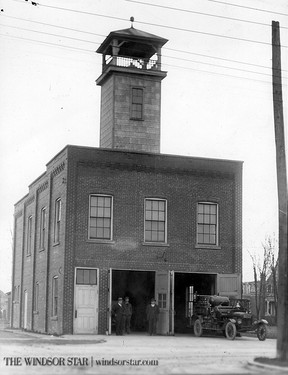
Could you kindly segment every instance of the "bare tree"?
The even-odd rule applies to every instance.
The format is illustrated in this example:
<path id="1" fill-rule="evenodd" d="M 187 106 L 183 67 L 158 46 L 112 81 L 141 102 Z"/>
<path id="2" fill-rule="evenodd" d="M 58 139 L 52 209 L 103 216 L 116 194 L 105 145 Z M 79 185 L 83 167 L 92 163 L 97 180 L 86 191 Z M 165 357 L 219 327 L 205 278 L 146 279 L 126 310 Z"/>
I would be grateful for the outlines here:
<path id="1" fill-rule="evenodd" d="M 271 281 L 272 289 L 273 296 L 275 305 L 275 314 L 277 318 L 277 314 L 278 292 L 278 285 L 277 281 L 278 277 L 278 251 L 277 242 L 275 238 L 275 236 L 267 236 L 264 243 L 262 245 L 265 250 L 264 250 L 267 254 L 268 259 L 269 263 L 269 271 L 270 275 L 269 276 Z"/>
<path id="2" fill-rule="evenodd" d="M 270 277 L 272 278 L 273 291 L 274 295 L 275 306 L 276 316 L 277 314 L 277 303 L 278 299 L 277 282 L 277 269 L 278 261 L 277 263 L 276 244 L 275 237 L 267 236 L 262 244 L 263 252 L 263 256 L 259 256 L 253 255 L 249 252 L 252 262 L 254 277 L 255 296 L 255 300 L 256 314 L 258 319 L 259 319 L 265 316 L 266 306 L 266 302 L 267 282 Z"/>

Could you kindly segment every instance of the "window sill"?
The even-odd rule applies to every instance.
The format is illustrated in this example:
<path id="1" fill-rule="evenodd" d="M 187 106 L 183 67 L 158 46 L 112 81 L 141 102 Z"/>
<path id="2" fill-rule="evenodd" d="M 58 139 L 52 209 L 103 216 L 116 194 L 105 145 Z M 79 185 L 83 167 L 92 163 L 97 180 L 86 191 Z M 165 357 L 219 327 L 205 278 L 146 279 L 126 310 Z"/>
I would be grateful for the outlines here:
<path id="1" fill-rule="evenodd" d="M 60 242 L 55 242 L 53 245 L 53 247 L 59 246 L 60 244 Z"/>
<path id="2" fill-rule="evenodd" d="M 217 245 L 203 245 L 205 244 L 201 245 L 197 244 L 196 246 L 195 244 L 195 249 L 202 249 L 206 250 L 204 249 L 215 250 L 221 250 L 221 246 Z"/>
<path id="3" fill-rule="evenodd" d="M 45 248 L 41 248 L 40 250 L 39 248 L 39 252 L 41 252 L 45 251 Z"/>
<path id="4" fill-rule="evenodd" d="M 171 246 L 167 243 L 159 242 L 143 242 L 142 245 L 145 246 L 163 247 L 168 247 Z"/>
<path id="5" fill-rule="evenodd" d="M 115 244 L 115 241 L 113 240 L 96 239 L 88 239 L 87 242 L 90 243 L 105 244 Z"/>
<path id="6" fill-rule="evenodd" d="M 51 318 L 52 321 L 57 321 L 58 320 L 58 316 L 54 316 L 52 317 Z"/>

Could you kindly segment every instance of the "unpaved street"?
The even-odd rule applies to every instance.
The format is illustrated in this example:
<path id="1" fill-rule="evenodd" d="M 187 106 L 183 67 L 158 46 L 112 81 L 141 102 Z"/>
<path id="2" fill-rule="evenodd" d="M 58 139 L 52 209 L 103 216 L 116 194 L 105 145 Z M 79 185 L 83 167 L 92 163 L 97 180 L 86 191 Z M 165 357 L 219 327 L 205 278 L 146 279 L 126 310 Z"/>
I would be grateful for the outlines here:
<path id="1" fill-rule="evenodd" d="M 197 338 L 192 335 L 170 336 L 172 337 L 139 335 L 121 336 L 74 336 L 54 337 L 41 335 L 0 331 L 1 374 L 87 374 L 121 374 L 125 373 L 136 374 L 222 374 L 247 374 L 272 373 L 247 364 L 258 356 L 275 357 L 276 351 L 276 339 L 271 339 L 261 342 L 255 337 L 237 337 L 233 342 L 221 336 L 208 336 Z"/>

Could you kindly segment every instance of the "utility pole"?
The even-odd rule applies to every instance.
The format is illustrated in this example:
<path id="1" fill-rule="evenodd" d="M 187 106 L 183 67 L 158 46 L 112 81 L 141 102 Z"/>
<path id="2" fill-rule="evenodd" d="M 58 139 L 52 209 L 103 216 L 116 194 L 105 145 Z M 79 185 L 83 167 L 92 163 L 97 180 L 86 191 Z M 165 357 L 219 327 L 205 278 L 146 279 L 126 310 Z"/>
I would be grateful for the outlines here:
<path id="1" fill-rule="evenodd" d="M 275 134 L 276 152 L 277 185 L 278 191 L 279 236 L 279 253 L 278 257 L 279 261 L 278 278 L 278 304 L 277 325 L 278 329 L 277 340 L 277 357 L 282 361 L 288 361 L 288 326 L 287 322 L 288 314 L 288 242 L 287 233 L 288 229 L 287 212 L 287 203 L 288 199 L 287 188 L 287 175 L 286 168 L 285 143 L 283 109 L 282 93 L 281 70 L 281 54 L 280 39 L 279 22 L 272 21 L 272 69 L 274 119 Z"/>

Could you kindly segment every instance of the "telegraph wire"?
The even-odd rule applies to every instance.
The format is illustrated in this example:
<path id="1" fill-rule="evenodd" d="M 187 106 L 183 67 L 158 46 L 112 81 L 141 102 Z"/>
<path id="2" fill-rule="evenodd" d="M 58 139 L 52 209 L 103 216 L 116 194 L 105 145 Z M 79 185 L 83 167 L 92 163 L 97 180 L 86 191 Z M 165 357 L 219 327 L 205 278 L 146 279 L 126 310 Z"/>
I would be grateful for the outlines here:
<path id="1" fill-rule="evenodd" d="M 181 50 L 171 48 L 163 47 L 163 50 L 166 50 L 178 52 L 190 54 L 198 56 L 207 57 L 211 59 L 214 59 L 246 65 L 258 67 L 260 68 L 271 69 L 271 67 L 257 64 L 248 63 L 243 61 L 228 59 L 223 58 L 219 57 L 206 55 L 194 52 L 192 52 Z M 24 18 L 9 16 L 5 14 L 2 15 L 2 16 L 22 21 L 36 23 L 41 25 L 54 27 L 66 30 L 74 31 L 93 35 L 100 36 L 104 38 L 106 37 L 106 35 L 93 33 L 92 32 L 80 30 L 62 26 L 54 25 L 50 23 L 47 23 L 29 20 Z M 286 71 L 283 68 L 282 71 Z"/>
<path id="2" fill-rule="evenodd" d="M 72 28 L 61 26 L 55 25 L 48 23 L 41 22 L 39 21 L 31 20 L 23 18 L 11 16 L 4 14 L 2 14 L 1 17 L 5 17 L 9 18 L 23 21 L 28 22 L 39 24 L 41 25 L 53 27 L 62 29 L 72 31 L 83 33 L 91 35 L 98 36 L 105 38 L 106 36 L 107 35 L 101 34 L 99 34 L 82 30 Z"/>
<path id="3" fill-rule="evenodd" d="M 241 64 L 251 66 L 268 69 L 271 69 L 271 65 L 270 67 L 262 65 L 250 63 L 245 62 L 237 60 L 223 58 L 209 55 L 201 54 L 189 51 L 186 51 L 175 49 L 164 47 L 163 48 L 163 49 L 177 52 L 194 55 L 214 59 Z M 282 69 L 281 70 L 286 72 L 288 70 Z"/>
<path id="4" fill-rule="evenodd" d="M 234 70 L 243 72 L 256 74 L 261 75 L 263 75 L 271 77 L 271 74 L 258 72 L 254 71 L 248 70 L 232 67 L 225 66 L 209 63 L 198 61 L 187 59 L 180 58 L 176 57 L 162 55 L 163 57 L 180 60 L 199 64 L 211 66 L 218 67 L 226 69 Z M 285 78 L 287 77 L 282 77 Z"/>
<path id="5" fill-rule="evenodd" d="M 177 66 L 164 63 L 163 64 L 163 65 L 168 66 L 175 68 L 186 69 L 204 73 L 220 76 L 223 76 L 233 78 L 237 78 L 237 79 L 253 81 L 263 83 L 271 85 L 271 82 L 261 80 L 250 78 L 245 77 L 241 76 L 229 75 L 229 74 L 213 72 L 199 69 L 189 67 Z M 285 84 L 282 86 L 286 86 Z"/>
<path id="6" fill-rule="evenodd" d="M 259 22 L 242 19 L 218 15 L 207 13 L 192 10 L 167 6 L 140 1 L 136 0 L 125 0 L 125 1 L 134 3 L 139 4 L 151 6 L 160 8 L 178 11 L 182 12 L 189 13 L 206 16 L 223 19 L 247 23 L 254 24 L 262 26 L 266 26 L 271 27 L 271 25 L 266 23 Z M 287 27 L 282 27 L 280 28 L 287 29 L 288 29 Z"/>
<path id="7" fill-rule="evenodd" d="M 232 78 L 242 79 L 250 81 L 258 82 L 260 83 L 271 84 L 271 82 L 256 79 L 240 76 L 231 75 L 223 73 L 219 73 L 205 70 L 188 67 L 180 66 L 164 63 L 162 63 L 162 66 L 168 66 L 173 68 L 180 69 L 191 70 L 199 72 L 206 73 L 214 75 L 227 77 Z M 95 53 L 95 51 L 81 48 L 67 46 L 49 42 L 45 42 L 33 39 L 16 36 L 9 35 L 0 33 L 0 36 L 4 37 L 13 38 L 21 40 L 24 40 L 50 46 L 69 49 L 76 51 L 86 52 L 92 54 L 90 53 Z M 283 84 L 283 86 L 288 86 L 284 84 Z M 98 64 L 101 65 L 103 64 Z"/>
<path id="8" fill-rule="evenodd" d="M 92 53 L 90 52 L 96 52 L 93 50 L 89 50 L 81 48 L 76 47 L 72 47 L 49 42 L 39 41 L 39 40 L 22 37 L 10 35 L 0 33 L 0 36 L 9 37 L 17 39 L 30 41 L 32 42 L 39 43 L 44 45 L 55 46 L 61 48 L 65 48 L 74 50 L 79 51 Z"/>
<path id="9" fill-rule="evenodd" d="M 31 32 L 53 36 L 68 39 L 79 41 L 87 43 L 90 43 L 95 45 L 99 44 L 100 46 L 100 43 L 97 43 L 95 42 L 82 39 L 71 37 L 66 36 L 57 34 L 49 33 L 35 30 L 23 28 L 21 27 L 8 25 L 2 24 L 0 24 L 0 25 L 11 28 Z"/>
<path id="10" fill-rule="evenodd" d="M 267 45 L 271 46 L 271 44 L 267 42 L 259 41 L 248 39 L 235 37 L 224 35 L 194 30 L 177 27 L 151 23 L 142 21 L 136 21 L 140 24 L 165 28 L 168 29 L 187 32 L 209 36 L 228 39 L 231 40 L 236 40 L 249 43 L 254 43 L 262 45 Z M 66 8 L 53 6 L 44 4 L 37 3 L 38 6 L 49 8 L 81 14 L 94 15 L 92 16 L 102 17 L 106 18 L 119 20 L 128 22 L 127 21 L 127 19 L 122 18 L 118 17 L 105 15 L 97 13 L 77 10 L 73 9 Z M 13 1 L 22 3 L 24 1 L 18 0 L 11 0 Z M 288 46 L 283 46 L 282 44 L 282 48 L 288 48 Z"/>
<path id="11" fill-rule="evenodd" d="M 249 63 L 237 60 L 223 58 L 209 55 L 201 54 L 200 54 L 193 52 L 163 47 L 163 50 L 168 50 L 182 53 L 195 55 L 203 57 L 207 57 L 213 59 L 236 63 L 244 65 L 253 66 L 267 69 L 271 69 L 271 67 L 265 66 L 262 65 Z M 48 23 L 46 23 L 30 20 L 24 18 L 9 16 L 4 14 L 0 16 L 3 17 L 7 17 L 12 19 L 21 20 L 27 22 L 29 22 L 43 25 L 62 29 L 72 31 L 98 36 L 105 38 L 107 36 L 106 35 L 89 32 L 77 29 L 60 26 Z M 282 69 L 282 71 L 287 71 L 283 69 Z"/>
<path id="12" fill-rule="evenodd" d="M 177 60 L 190 62 L 205 65 L 212 66 L 218 68 L 228 69 L 238 71 L 249 73 L 252 73 L 260 75 L 271 76 L 271 75 L 267 73 L 263 73 L 255 71 L 247 70 L 234 67 L 225 66 L 216 64 L 198 61 L 171 56 L 165 55 L 161 55 L 164 57 Z M 38 33 L 51 36 L 63 38 L 73 40 L 90 43 L 94 45 L 100 45 L 100 43 L 98 43 L 86 40 L 70 37 L 65 36 L 57 34 L 50 33 L 39 31 L 24 28 L 20 27 L 2 24 L 2 26 L 26 31 L 31 32 Z M 287 77 L 282 77 L 285 78 Z"/>
<path id="13" fill-rule="evenodd" d="M 278 12 L 256 8 L 246 6 L 235 4 L 225 2 L 216 0 L 206 0 L 208 1 L 225 5 L 227 6 L 228 5 L 230 6 L 242 8 L 256 11 L 268 13 L 280 15 L 284 16 L 288 16 L 288 14 L 284 13 Z"/>

